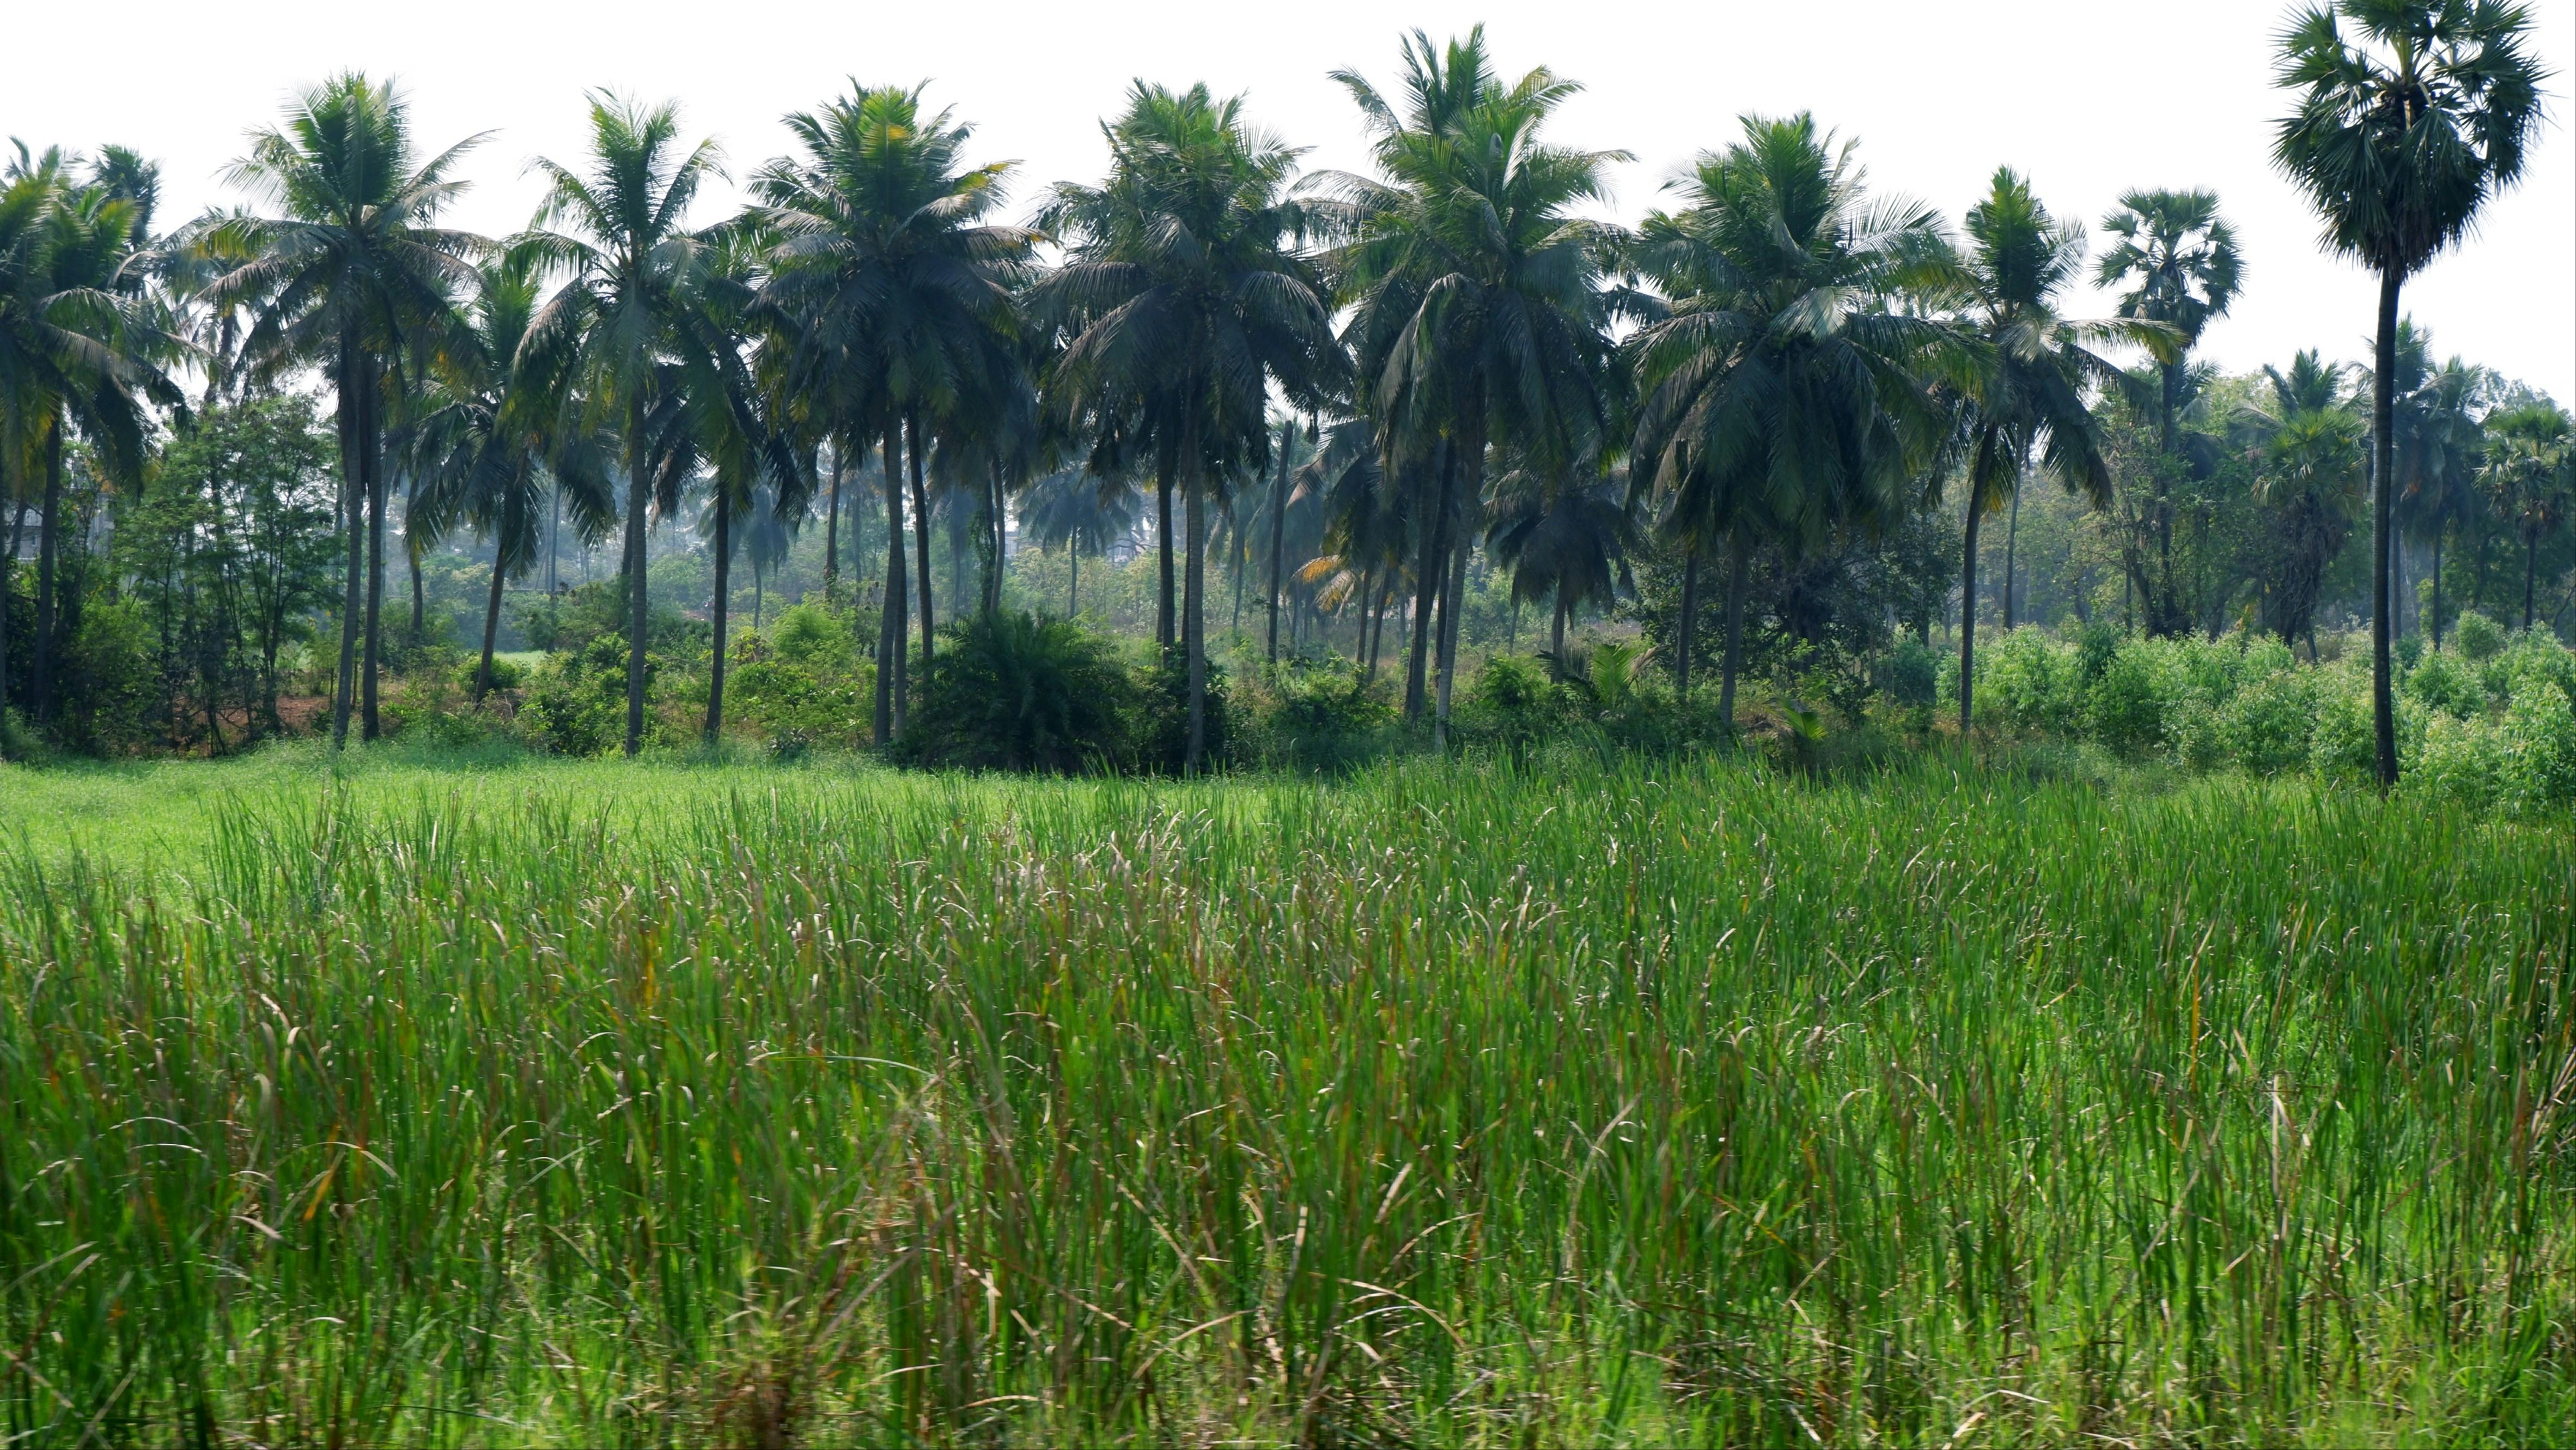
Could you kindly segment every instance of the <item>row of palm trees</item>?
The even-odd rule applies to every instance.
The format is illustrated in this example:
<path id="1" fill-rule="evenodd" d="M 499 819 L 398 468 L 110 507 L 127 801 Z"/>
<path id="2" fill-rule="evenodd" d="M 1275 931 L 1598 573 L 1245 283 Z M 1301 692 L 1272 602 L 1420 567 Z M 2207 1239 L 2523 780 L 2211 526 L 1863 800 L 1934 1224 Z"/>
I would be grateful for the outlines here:
<path id="1" fill-rule="evenodd" d="M 2207 192 L 2140 192 L 2123 199 L 2095 275 L 2122 295 L 2114 318 L 2062 315 L 2087 266 L 2085 235 L 2004 168 L 1954 233 L 1927 206 L 1868 194 L 1851 147 L 1806 117 L 1750 118 L 1633 231 L 1590 218 L 1622 153 L 1558 146 L 1546 129 L 1576 85 L 1543 68 L 1504 80 L 1477 30 L 1444 46 L 1413 34 L 1394 90 L 1337 72 L 1372 132 L 1373 174 L 1298 174 L 1299 151 L 1251 124 L 1238 100 L 1138 83 L 1110 123 L 1107 177 L 1049 189 L 1026 225 L 1003 221 L 1009 165 L 966 163 L 971 130 L 909 88 L 862 88 L 788 121 L 796 149 L 753 173 L 739 214 L 693 226 L 692 205 L 722 163 L 712 143 L 685 139 L 674 109 L 595 94 L 581 163 L 538 162 L 547 197 L 526 232 L 488 241 L 440 225 L 473 139 L 424 157 L 390 86 L 347 74 L 307 95 L 233 171 L 265 209 L 205 218 L 152 246 L 109 191 L 23 177 L 48 228 L 87 213 L 132 235 L 102 277 L 0 302 L 12 467 L 73 428 L 131 453 L 165 368 L 191 358 L 215 390 L 319 373 L 337 398 L 348 556 L 333 734 L 375 733 L 389 479 L 403 479 L 409 545 L 467 526 L 495 541 L 483 681 L 504 580 L 528 566 L 548 507 L 592 539 L 623 533 L 629 752 L 644 738 L 647 530 L 697 490 L 718 570 L 708 731 L 721 725 L 727 565 L 744 530 L 821 507 L 833 580 L 844 517 L 872 460 L 888 522 L 874 724 L 881 741 L 904 730 L 913 644 L 932 658 L 931 494 L 972 499 L 986 608 L 997 606 L 1001 523 L 1013 499 L 1078 531 L 1082 499 L 1150 487 L 1158 552 L 1157 643 L 1185 662 L 1191 767 L 1205 755 L 1207 553 L 1213 512 L 1269 476 L 1270 641 L 1276 655 L 1284 509 L 1292 491 L 1323 509 L 1322 543 L 1303 570 L 1377 622 L 1408 596 L 1404 709 L 1446 725 L 1469 554 L 1479 534 L 1528 594 L 1552 586 L 1557 609 L 1606 592 L 1618 542 L 1644 530 L 1684 561 L 1678 678 L 1687 691 L 1704 573 L 1723 595 L 1720 714 L 1731 716 L 1747 561 L 1757 548 L 1793 555 L 1890 522 L 1958 484 L 1972 601 L 1980 524 L 2040 472 L 2099 502 L 2110 493 L 2096 405 L 2129 380 L 2101 348 L 2143 350 L 2169 455 L 2191 350 L 2240 286 L 2236 242 Z M 2398 288 L 2515 177 L 2539 104 L 2521 10 L 2486 0 L 2337 0 L 2285 33 L 2280 81 L 2300 95 L 2276 154 L 2328 218 L 2328 241 L 2383 274 L 2375 477 L 2392 478 L 2391 350 Z M 2123 562 L 2155 619 L 2171 541 L 2161 488 Z M 2379 488 L 2379 649 L 2384 683 L 2389 488 Z M 1975 610 L 1960 629 L 1962 726 L 1973 719 Z M 2395 770 L 2382 690 L 2383 767 Z"/>

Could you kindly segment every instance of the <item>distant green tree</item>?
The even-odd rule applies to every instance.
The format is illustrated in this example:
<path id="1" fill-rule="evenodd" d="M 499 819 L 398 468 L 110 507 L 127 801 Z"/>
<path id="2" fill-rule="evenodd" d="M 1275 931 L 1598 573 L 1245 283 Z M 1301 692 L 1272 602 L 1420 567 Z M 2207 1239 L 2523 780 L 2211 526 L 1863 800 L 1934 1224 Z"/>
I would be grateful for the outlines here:
<path id="1" fill-rule="evenodd" d="M 2314 653 L 2314 618 L 2327 567 L 2344 547 L 2363 499 L 2365 425 L 2343 398 L 2341 368 L 2323 363 L 2313 350 L 2298 354 L 2288 375 L 2267 367 L 2272 396 L 2269 409 L 2257 425 L 2260 449 L 2255 496 L 2273 517 L 2278 563 L 2266 588 L 2272 623 L 2286 645 L 2307 637 Z"/>
<path id="2" fill-rule="evenodd" d="M 2541 543 L 2563 526 L 2576 499 L 2576 428 L 2566 411 L 2547 401 L 2534 401 L 2499 410 L 2485 419 L 2489 446 L 2477 482 L 2495 513 L 2509 524 L 2525 548 L 2522 628 L 2529 630 L 2534 624 L 2537 563 Z"/>

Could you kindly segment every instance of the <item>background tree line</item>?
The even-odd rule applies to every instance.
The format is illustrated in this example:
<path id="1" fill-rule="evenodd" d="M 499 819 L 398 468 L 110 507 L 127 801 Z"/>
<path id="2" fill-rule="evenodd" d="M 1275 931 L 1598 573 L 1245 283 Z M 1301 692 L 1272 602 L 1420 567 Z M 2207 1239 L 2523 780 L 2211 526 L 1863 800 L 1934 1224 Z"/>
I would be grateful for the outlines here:
<path id="1" fill-rule="evenodd" d="M 1406 39 L 1393 86 L 1337 73 L 1374 137 L 1368 173 L 1309 172 L 1233 98 L 1139 82 L 1103 129 L 1111 164 L 1099 181 L 1050 185 L 1014 220 L 1009 165 L 972 161 L 972 129 L 910 87 L 861 87 L 788 119 L 796 147 L 751 172 L 746 206 L 708 223 L 693 203 L 722 158 L 667 106 L 594 93 L 586 155 L 538 162 L 548 194 L 522 233 L 487 239 L 441 225 L 481 137 L 431 151 L 391 86 L 350 73 L 303 95 L 232 170 L 251 205 L 156 230 L 154 167 L 128 150 L 16 152 L 0 192 L 0 691 L 38 735 L 102 750 L 151 738 L 214 747 L 308 725 L 370 739 L 386 730 L 382 686 L 435 636 L 430 592 L 474 589 L 474 699 L 504 680 L 503 631 L 551 640 L 584 608 L 633 753 L 657 690 L 655 576 L 687 564 L 676 604 L 703 624 L 703 734 L 723 731 L 741 575 L 762 614 L 774 580 L 873 622 L 848 648 L 876 743 L 897 743 L 956 638 L 999 649 L 995 620 L 1062 568 L 1064 609 L 1131 603 L 1169 690 L 1180 769 L 1206 765 L 1221 676 L 1210 620 L 1252 660 L 1323 648 L 1392 683 L 1401 717 L 1446 734 L 1463 651 L 1529 635 L 1561 675 L 1586 669 L 1566 626 L 1586 613 L 1634 620 L 1684 701 L 1712 669 L 1723 723 L 1747 668 L 1854 701 L 1886 687 L 1902 642 L 1953 644 L 1959 726 L 1974 725 L 1979 625 L 2102 620 L 2160 638 L 2256 629 L 2307 649 L 2345 614 L 2373 625 L 2383 779 L 2395 776 L 2387 655 L 2407 619 L 2433 642 L 2464 606 L 2554 626 L 2569 604 L 2570 419 L 2556 403 L 2433 348 L 2399 308 L 2400 288 L 2518 174 L 2540 102 L 2521 8 L 2456 0 L 2352 0 L 2299 15 L 2282 40 L 2276 158 L 2325 219 L 2327 241 L 2383 278 L 2376 355 L 2356 368 L 2305 355 L 2251 377 L 2223 377 L 2196 353 L 2247 277 L 2216 196 L 2138 190 L 2103 219 L 2104 250 L 2008 167 L 1960 220 L 1863 186 L 1855 146 L 1807 116 L 1748 117 L 1633 229 L 1593 219 L 1614 154 L 1548 139 L 1571 80 L 1498 72 L 1481 36 Z M 2119 297 L 2107 318 L 2064 314 L 2087 273 Z M 535 574 L 546 604 L 505 623 L 505 595 Z M 594 588 L 578 606 L 563 591 L 567 542 Z M 299 666 L 328 725 L 286 703 Z M 1145 578 L 1082 563 L 1138 549 Z M 385 620 L 394 550 L 410 601 Z"/>

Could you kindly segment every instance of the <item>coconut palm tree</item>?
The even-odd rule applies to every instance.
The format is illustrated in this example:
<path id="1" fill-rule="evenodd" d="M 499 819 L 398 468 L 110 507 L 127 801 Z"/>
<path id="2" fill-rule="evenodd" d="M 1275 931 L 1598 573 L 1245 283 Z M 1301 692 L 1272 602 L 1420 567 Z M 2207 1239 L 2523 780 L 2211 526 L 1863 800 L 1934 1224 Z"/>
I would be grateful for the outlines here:
<path id="1" fill-rule="evenodd" d="M 2398 777 L 2390 662 L 2390 582 L 2396 466 L 2393 418 L 2399 302 L 2404 282 L 2464 236 L 2489 198 L 2521 179 L 2527 142 L 2542 119 L 2541 68 L 2527 48 L 2533 18 L 2525 6 L 2500 0 L 2334 0 L 2304 10 L 2282 35 L 2276 83 L 2298 93 L 2297 109 L 2278 124 L 2272 157 L 2323 217 L 2325 248 L 2369 267 L 2380 281 L 2371 417 L 2373 501 L 2373 706 L 2378 772 L 2383 789 Z"/>
<path id="2" fill-rule="evenodd" d="M 2117 316 L 2163 323 L 2177 335 L 2174 356 L 2158 364 L 2156 397 L 2160 457 L 2171 461 L 2177 456 L 2190 354 L 2210 323 L 2227 313 L 2241 288 L 2244 264 L 2231 227 L 2219 213 L 2215 192 L 2142 189 L 2124 195 L 2102 224 L 2114 240 L 2096 264 L 2096 282 L 2104 288 L 2120 289 Z M 2190 612 L 2178 597 L 2171 554 L 2173 523 L 2169 489 L 2173 462 L 2157 469 L 2153 504 L 2145 524 L 2154 532 L 2160 568 L 2149 577 L 2135 546 L 2126 550 L 2126 567 L 2145 601 L 2150 632 L 2168 636 L 2191 628 Z"/>
<path id="3" fill-rule="evenodd" d="M 2477 475 L 2478 486 L 2496 515 L 2508 523 L 2525 544 L 2526 562 L 2522 628 L 2529 631 L 2535 619 L 2537 552 L 2542 541 L 2564 524 L 2572 504 L 2576 504 L 2576 427 L 2565 410 L 2546 400 L 2534 400 L 2498 410 L 2486 419 L 2487 455 Z"/>
<path id="4" fill-rule="evenodd" d="M 201 245 L 227 269 L 205 286 L 204 297 L 217 310 L 253 315 L 241 345 L 253 379 L 270 380 L 307 366 L 327 366 L 337 399 L 348 543 L 338 684 L 333 705 L 334 747 L 345 743 L 352 697 L 359 695 L 362 735 L 378 734 L 385 483 L 383 470 L 390 360 L 422 327 L 451 313 L 453 296 L 472 281 L 470 259 L 486 245 L 478 236 L 434 225 L 438 215 L 467 185 L 451 176 L 460 158 L 483 138 L 473 136 L 423 161 L 416 154 L 403 97 L 392 87 L 351 71 L 335 77 L 293 102 L 282 126 L 254 133 L 251 150 L 228 173 L 229 181 L 266 201 L 279 214 L 228 216 L 205 230 Z M 355 678 L 362 611 L 366 652 L 363 679 Z"/>
<path id="5" fill-rule="evenodd" d="M 1377 424 L 1388 477 L 1426 485 L 1430 495 L 1417 536 L 1416 607 L 1405 700 L 1409 718 L 1424 712 L 1433 604 L 1443 604 L 1435 722 L 1445 729 L 1471 522 L 1482 508 L 1489 445 L 1544 459 L 1569 477 L 1591 466 L 1608 442 L 1603 388 L 1607 318 L 1598 280 L 1620 234 L 1577 213 L 1607 198 L 1607 169 L 1628 153 L 1559 147 L 1542 139 L 1547 120 L 1580 87 L 1541 67 L 1506 86 L 1494 72 L 1480 26 L 1442 50 L 1418 30 L 1405 45 L 1401 109 L 1355 71 L 1336 71 L 1372 131 L 1376 179 L 1332 172 L 1317 182 L 1335 200 L 1325 214 L 1345 241 L 1327 258 L 1351 313 L 1346 335 L 1355 356 L 1362 410 Z"/>
<path id="6" fill-rule="evenodd" d="M 418 502 L 406 519 L 407 532 L 438 533 L 462 522 L 492 542 L 494 556 L 473 695 L 478 702 L 489 691 L 503 589 L 535 563 L 548 504 L 570 511 L 577 535 L 596 543 L 614 529 L 616 440 L 587 417 L 583 401 L 567 392 L 565 376 L 539 377 L 531 359 L 524 367 L 521 347 L 538 307 L 538 284 L 530 258 L 524 255 L 480 266 L 469 314 L 468 345 L 442 349 L 418 418 L 404 441 L 408 468 L 419 481 Z"/>
<path id="7" fill-rule="evenodd" d="M 957 411 L 965 399 L 1000 395 L 1019 364 L 1010 346 L 1015 320 L 1013 287 L 1025 271 L 1034 233 L 988 220 L 1003 205 L 1010 162 L 962 165 L 971 130 L 946 111 L 923 115 L 920 87 L 858 88 L 822 109 L 786 117 L 800 154 L 771 162 L 755 180 L 756 220 L 773 243 L 764 290 L 767 311 L 794 339 L 786 373 L 792 390 L 813 395 L 818 421 L 854 452 L 868 440 L 882 439 L 889 539 L 887 586 L 879 643 L 875 732 L 881 745 L 902 732 L 906 707 L 908 587 L 904 545 L 905 447 L 909 436 L 924 651 L 933 647 L 923 427 Z"/>
<path id="8" fill-rule="evenodd" d="M 1099 476 L 1082 467 L 1059 469 L 1038 478 L 1025 490 L 1020 521 L 1029 538 L 1044 548 L 1066 550 L 1070 567 L 1067 618 L 1079 614 L 1079 561 L 1085 555 L 1097 557 L 1132 536 L 1142 516 L 1142 496 L 1133 484 L 1123 479 Z"/>
<path id="9" fill-rule="evenodd" d="M 1608 606 L 1622 587 L 1634 588 L 1627 561 L 1638 535 L 1628 507 L 1626 482 L 1606 475 L 1568 486 L 1552 486 L 1537 475 L 1516 471 L 1497 481 L 1497 498 L 1488 515 L 1486 541 L 1491 558 L 1511 569 L 1513 601 L 1552 603 L 1551 658 L 1563 658 L 1565 629 L 1573 611 L 1586 605 Z"/>
<path id="10" fill-rule="evenodd" d="M 1204 595 L 1207 503 L 1234 472 L 1267 462 L 1269 397 L 1274 386 L 1296 403 L 1317 407 L 1345 375 L 1322 279 L 1296 248 L 1305 212 L 1286 192 L 1298 152 L 1248 124 L 1239 97 L 1219 101 L 1202 85 L 1178 92 L 1138 82 L 1120 119 L 1104 127 L 1112 155 L 1111 174 L 1101 187 L 1059 186 L 1039 222 L 1068 245 L 1068 263 L 1033 290 L 1032 309 L 1068 337 L 1049 378 L 1053 410 L 1061 420 L 1091 420 L 1086 432 L 1152 438 L 1160 488 L 1166 479 L 1181 493 L 1185 558 L 1178 629 L 1187 678 L 1186 771 L 1204 765 L 1206 663 Z"/>
<path id="11" fill-rule="evenodd" d="M 2138 318 L 2078 321 L 2058 315 L 2059 296 L 2080 276 L 2086 245 L 2082 226 L 2056 219 L 2017 172 L 1999 167 L 1987 194 L 1965 216 L 1966 248 L 1941 295 L 1988 349 L 1985 375 L 1965 394 L 1964 433 L 1966 512 L 1962 568 L 1960 726 L 1963 737 L 1973 724 L 1976 569 L 1980 521 L 2015 499 L 2036 454 L 2040 466 L 2098 507 L 2108 503 L 2110 479 L 2089 397 L 2092 388 L 2119 382 L 2121 372 L 2087 345 L 2117 340 L 2145 346 L 2161 365 L 2176 356 L 2177 327 Z"/>
<path id="12" fill-rule="evenodd" d="M 139 478 L 150 402 L 179 400 L 160 367 L 178 347 L 137 295 L 128 273 L 149 215 L 143 202 L 71 176 L 72 159 L 57 149 L 31 156 L 23 146 L 0 179 L 0 496 L 11 504 L 13 559 L 17 518 L 33 474 L 42 476 L 35 501 L 39 548 L 36 616 L 30 671 L 30 715 L 41 723 L 51 711 L 53 656 L 59 647 L 63 610 L 58 580 L 65 445 L 72 430 L 91 442 L 116 477 Z"/>
<path id="13" fill-rule="evenodd" d="M 1747 561 L 1755 546 L 1774 543 L 1794 554 L 1848 525 L 1894 511 L 1939 444 L 1945 417 L 1925 381 L 1966 378 L 1978 351 L 1957 328 L 1888 305 L 1927 259 L 1938 260 L 1938 217 L 1926 207 L 1903 199 L 1870 205 L 1852 151 L 1803 115 L 1782 119 L 1745 117 L 1741 142 L 1704 156 L 1675 185 L 1686 205 L 1648 216 L 1629 261 L 1655 294 L 1634 304 L 1645 320 L 1628 345 L 1639 393 L 1629 479 L 1654 510 L 1656 531 L 1687 556 L 1686 616 L 1696 611 L 1696 560 L 1722 544 L 1729 563 L 1719 716 L 1731 721 Z M 1678 634 L 1686 649 L 1696 622 L 1685 616 Z"/>
<path id="14" fill-rule="evenodd" d="M 2314 350 L 2298 353 L 2288 374 L 2266 367 L 2271 407 L 2249 420 L 2257 462 L 2255 498 L 2272 512 L 2280 557 L 2267 591 L 2273 624 L 2287 646 L 2306 636 L 2314 653 L 2313 622 L 2325 570 L 2343 547 L 2359 508 L 2366 461 L 2364 424 L 2345 400 L 2341 367 L 2323 363 Z"/>
<path id="15" fill-rule="evenodd" d="M 567 279 L 530 320 L 522 350 L 536 386 L 573 388 L 590 403 L 593 420 L 620 424 L 627 479 L 623 555 L 628 635 L 626 755 L 642 749 L 647 632 L 647 505 L 655 492 L 655 410 L 672 406 L 676 388 L 717 386 L 718 361 L 697 318 L 707 283 L 707 237 L 687 225 L 689 209 L 706 178 L 723 175 L 713 141 L 683 148 L 675 105 L 647 106 L 605 91 L 590 96 L 590 154 L 581 173 L 542 158 L 531 165 L 546 181 L 546 195 L 530 228 L 510 246 Z"/>

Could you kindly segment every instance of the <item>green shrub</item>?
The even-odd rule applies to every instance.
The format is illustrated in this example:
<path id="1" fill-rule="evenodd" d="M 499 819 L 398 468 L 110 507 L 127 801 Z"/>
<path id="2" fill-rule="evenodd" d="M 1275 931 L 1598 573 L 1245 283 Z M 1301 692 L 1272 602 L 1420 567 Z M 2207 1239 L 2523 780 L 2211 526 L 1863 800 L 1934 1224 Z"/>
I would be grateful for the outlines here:
<path id="1" fill-rule="evenodd" d="M 153 624 L 142 602 L 135 598 L 99 597 L 82 602 L 56 675 L 61 742 L 70 748 L 96 754 L 118 753 L 143 744 L 166 716 L 155 664 L 156 648 Z"/>
<path id="2" fill-rule="evenodd" d="M 2453 625 L 2453 641 L 2459 653 L 2471 662 L 2480 662 L 2492 658 L 2504 649 L 2507 637 L 2503 627 L 2476 611 L 2463 611 Z"/>
<path id="3" fill-rule="evenodd" d="M 1892 703 L 1910 710 L 1928 709 L 1936 702 L 1939 688 L 1939 659 L 1932 650 L 1916 639 L 1909 637 L 1900 642 L 1884 661 L 1880 673 L 1880 689 Z"/>
<path id="4" fill-rule="evenodd" d="M 1392 743 L 1387 736 L 1397 720 L 1388 682 L 1370 682 L 1353 668 L 1310 668 L 1294 661 L 1277 670 L 1253 710 L 1248 732 L 1257 743 L 1255 753 L 1268 763 L 1303 772 L 1341 771 L 1388 751 Z"/>
<path id="5" fill-rule="evenodd" d="M 2498 774 L 2499 793 L 2505 805 L 2519 814 L 2563 813 L 2576 804 L 2576 709 L 2565 692 L 2553 689 L 2529 689 L 2514 695 L 2499 727 L 2503 757 Z"/>
<path id="6" fill-rule="evenodd" d="M 1129 737 L 1137 745 L 1132 768 L 1178 776 L 1184 765 L 1188 735 L 1187 667 L 1184 652 L 1177 646 L 1164 654 L 1159 664 L 1143 674 Z M 1205 758 L 1212 764 L 1230 758 L 1232 742 L 1230 696 L 1225 670 L 1212 657 L 1207 663 L 1204 729 Z"/>
<path id="7" fill-rule="evenodd" d="M 2152 641 L 2135 638 L 2122 641 L 2095 669 L 2090 630 L 2077 658 L 2089 677 L 2083 688 L 2083 717 L 2093 739 L 2117 753 L 2134 756 L 2165 743 L 2169 691 Z"/>
<path id="8" fill-rule="evenodd" d="M 2504 755 L 2499 731 L 2483 719 L 2462 719 L 2438 713 L 2428 721 L 2420 745 L 2405 762 L 2402 786 L 2408 793 L 2429 796 L 2475 810 L 2486 809 L 2496 801 L 2502 786 Z"/>
<path id="9" fill-rule="evenodd" d="M 2513 700 L 2532 690 L 2553 689 L 2576 703 L 2576 652 L 2569 651 L 2544 630 L 2516 635 L 2509 646 L 2484 664 L 2479 674 L 2488 695 Z"/>
<path id="10" fill-rule="evenodd" d="M 1137 759 L 1137 687 L 1116 657 L 1110 642 L 1065 621 L 1015 612 L 976 613 L 949 631 L 945 644 L 922 674 L 915 701 L 896 751 L 898 758 L 921 766 L 1068 773 L 1121 768 Z M 1221 713 L 1211 707 L 1211 727 Z"/>
<path id="11" fill-rule="evenodd" d="M 2272 775 L 2297 769 L 2310 761 L 2316 728 L 2317 691 L 2310 673 L 2290 667 L 2268 672 L 2241 688 L 2219 712 L 2225 743 L 2224 754 L 2242 768 L 2255 774 Z"/>
<path id="12" fill-rule="evenodd" d="M 2406 694 L 2433 710 L 2461 720 L 2484 714 L 2489 696 L 2478 671 L 2471 669 L 2456 652 L 2429 652 L 2415 668 L 2401 677 Z"/>
<path id="13" fill-rule="evenodd" d="M 2037 627 L 2025 626 L 1999 636 L 1978 662 L 1978 693 L 1991 710 L 2019 729 L 2057 732 L 2071 730 L 2081 722 L 2077 653 Z"/>
<path id="14" fill-rule="evenodd" d="M 837 614 L 818 603 L 801 602 L 782 611 L 770 632 L 770 641 L 779 658 L 814 673 L 846 672 L 862 661 L 852 616 Z"/>
<path id="15" fill-rule="evenodd" d="M 857 674 L 822 673 L 781 653 L 763 659 L 747 649 L 738 653 L 755 656 L 728 669 L 726 685 L 727 714 L 732 721 L 761 731 L 769 737 L 773 754 L 792 755 L 817 746 L 859 749 L 873 736 L 875 668 L 866 665 Z"/>
<path id="16" fill-rule="evenodd" d="M 517 691 L 525 686 L 528 673 L 519 662 L 504 655 L 496 654 L 493 660 L 490 686 L 493 691 Z M 456 689 L 471 693 L 480 667 L 480 659 L 478 655 L 459 662 L 451 673 L 451 680 Z"/>
<path id="17" fill-rule="evenodd" d="M 538 671 L 517 716 L 520 733 L 532 746 L 557 754 L 582 757 L 596 756 L 623 745 L 625 730 L 627 648 L 613 633 L 592 637 L 578 653 L 553 655 Z M 651 690 L 656 663 L 647 655 L 647 692 Z"/>

